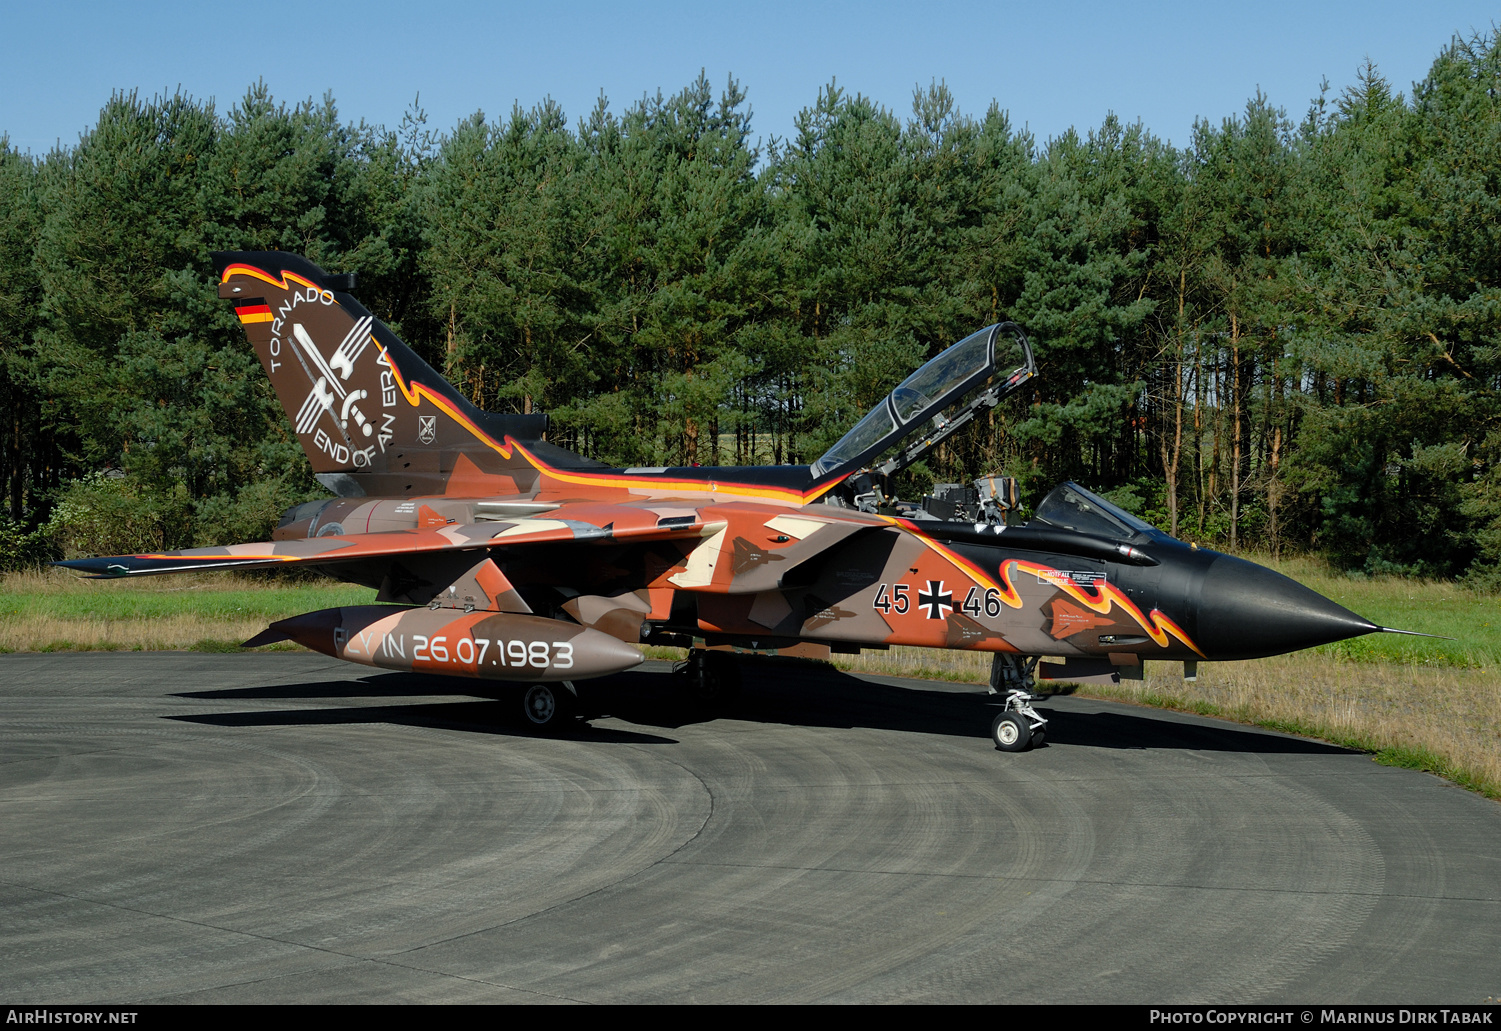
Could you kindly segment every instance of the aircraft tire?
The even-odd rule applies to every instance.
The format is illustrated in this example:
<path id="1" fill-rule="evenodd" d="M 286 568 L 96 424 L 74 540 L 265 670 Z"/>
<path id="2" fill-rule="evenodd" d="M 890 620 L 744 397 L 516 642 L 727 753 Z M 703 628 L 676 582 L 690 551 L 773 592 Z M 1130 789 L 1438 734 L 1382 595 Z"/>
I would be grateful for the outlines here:
<path id="1" fill-rule="evenodd" d="M 572 695 L 560 684 L 537 683 L 527 687 L 521 694 L 521 706 L 523 715 L 529 725 L 540 730 L 555 731 L 568 722 Z"/>
<path id="2" fill-rule="evenodd" d="M 741 684 L 741 675 L 738 662 L 734 654 L 706 652 L 691 656 L 684 669 L 686 692 L 693 705 L 706 709 L 717 709 L 730 703 L 738 696 Z"/>
<path id="3" fill-rule="evenodd" d="M 1005 710 L 995 718 L 991 730 L 992 738 L 998 750 L 1009 752 L 1020 752 L 1026 750 L 1031 744 L 1032 734 L 1028 720 L 1018 713 Z"/>
<path id="4" fill-rule="evenodd" d="M 705 693 L 706 701 L 717 704 L 724 704 L 734 701 L 739 695 L 742 679 L 739 661 L 735 655 L 710 652 L 707 657 L 708 689 Z"/>

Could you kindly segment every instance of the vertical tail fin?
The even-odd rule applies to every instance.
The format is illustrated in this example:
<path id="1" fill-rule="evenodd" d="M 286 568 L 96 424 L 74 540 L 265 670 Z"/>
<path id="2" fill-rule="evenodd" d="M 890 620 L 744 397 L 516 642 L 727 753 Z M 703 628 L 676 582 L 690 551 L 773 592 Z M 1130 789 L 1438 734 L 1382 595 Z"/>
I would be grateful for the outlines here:
<path id="1" fill-rule="evenodd" d="M 340 495 L 506 494 L 530 490 L 538 474 L 508 440 L 538 441 L 547 428 L 547 415 L 497 415 L 476 408 L 351 296 L 353 275 L 330 275 L 304 258 L 284 252 L 218 252 L 213 254 L 221 298 L 235 300 L 236 312 L 320 481 Z"/>

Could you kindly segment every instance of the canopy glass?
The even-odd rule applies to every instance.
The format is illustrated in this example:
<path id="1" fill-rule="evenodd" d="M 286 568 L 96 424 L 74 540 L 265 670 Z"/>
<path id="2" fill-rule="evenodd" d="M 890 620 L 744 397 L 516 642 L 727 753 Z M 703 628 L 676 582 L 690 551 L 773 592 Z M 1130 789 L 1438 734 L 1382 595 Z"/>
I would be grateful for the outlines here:
<path id="1" fill-rule="evenodd" d="M 1026 378 L 1034 370 L 1030 348 L 1020 329 L 1009 323 L 986 328 L 945 349 L 909 376 L 863 418 L 811 467 L 815 477 L 868 463 L 923 425 L 929 419 L 940 420 L 943 412 L 999 374 L 1008 376 L 1008 385 Z"/>
<path id="2" fill-rule="evenodd" d="M 1040 523 L 1112 539 L 1129 541 L 1142 534 L 1154 535 L 1161 532 L 1139 518 L 1072 482 L 1066 482 L 1050 492 L 1038 506 L 1030 524 Z"/>

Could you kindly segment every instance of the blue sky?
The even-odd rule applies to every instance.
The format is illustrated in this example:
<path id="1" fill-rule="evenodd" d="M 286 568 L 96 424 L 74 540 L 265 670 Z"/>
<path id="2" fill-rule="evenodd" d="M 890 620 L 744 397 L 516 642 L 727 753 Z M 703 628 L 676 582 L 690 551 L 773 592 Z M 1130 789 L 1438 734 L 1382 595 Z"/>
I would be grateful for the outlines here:
<path id="1" fill-rule="evenodd" d="M 1197 116 L 1217 120 L 1240 111 L 1258 87 L 1296 119 L 1327 76 L 1335 93 L 1349 85 L 1367 56 L 1405 94 L 1455 33 L 1490 32 L 1501 8 L 1458 0 L 1210 4 L 887 2 L 638 3 L 427 3 L 260 0 L 255 4 L 0 2 L 0 129 L 17 149 L 38 153 L 75 143 L 113 90 L 183 91 L 228 107 L 261 77 L 277 99 L 293 102 L 332 91 L 344 118 L 395 125 L 418 93 L 432 128 L 446 129 L 478 109 L 493 118 L 551 95 L 575 122 L 604 93 L 618 112 L 646 93 L 676 92 L 704 70 L 718 87 L 733 73 L 750 96 L 756 136 L 789 135 L 795 116 L 831 78 L 906 115 L 915 86 L 945 80 L 964 111 L 981 115 L 993 99 L 1041 140 L 1099 124 L 1110 111 L 1181 145 Z"/>

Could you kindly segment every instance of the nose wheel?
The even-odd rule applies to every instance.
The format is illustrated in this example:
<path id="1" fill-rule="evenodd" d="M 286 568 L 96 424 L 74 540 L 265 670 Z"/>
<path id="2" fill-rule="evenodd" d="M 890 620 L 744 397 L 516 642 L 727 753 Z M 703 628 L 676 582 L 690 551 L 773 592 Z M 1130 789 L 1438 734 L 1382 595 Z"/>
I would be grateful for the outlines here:
<path id="1" fill-rule="evenodd" d="M 1045 728 L 1048 721 L 1039 715 L 1031 704 L 1033 696 L 1025 691 L 1014 689 L 1007 694 L 1002 712 L 996 716 L 991 728 L 992 739 L 997 749 L 1006 752 L 1019 752 L 1042 745 L 1045 740 Z"/>

